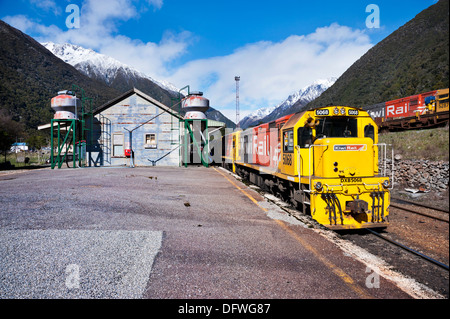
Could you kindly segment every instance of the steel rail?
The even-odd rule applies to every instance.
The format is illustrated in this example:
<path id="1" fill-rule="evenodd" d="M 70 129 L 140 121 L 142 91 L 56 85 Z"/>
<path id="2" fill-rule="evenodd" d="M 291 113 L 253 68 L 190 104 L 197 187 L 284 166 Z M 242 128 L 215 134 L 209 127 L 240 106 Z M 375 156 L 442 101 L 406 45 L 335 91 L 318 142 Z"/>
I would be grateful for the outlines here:
<path id="1" fill-rule="evenodd" d="M 442 218 L 427 214 L 423 213 L 407 208 L 401 206 L 397 206 L 397 205 L 391 203 L 390 206 L 395 208 L 403 210 L 409 212 L 424 216 L 437 220 L 449 223 L 449 220 L 443 219 Z"/>
<path id="2" fill-rule="evenodd" d="M 441 208 L 430 206 L 422 204 L 407 200 L 394 197 L 391 197 L 391 199 L 405 202 L 406 203 L 422 207 L 434 210 L 443 212 L 448 214 L 449 212 L 450 211 Z"/>
<path id="3" fill-rule="evenodd" d="M 449 266 L 432 258 L 417 251 L 402 244 L 388 238 L 382 235 L 381 234 L 370 229 L 366 229 L 370 232 L 378 237 L 395 245 L 407 251 L 424 259 L 444 269 L 449 270 Z"/>

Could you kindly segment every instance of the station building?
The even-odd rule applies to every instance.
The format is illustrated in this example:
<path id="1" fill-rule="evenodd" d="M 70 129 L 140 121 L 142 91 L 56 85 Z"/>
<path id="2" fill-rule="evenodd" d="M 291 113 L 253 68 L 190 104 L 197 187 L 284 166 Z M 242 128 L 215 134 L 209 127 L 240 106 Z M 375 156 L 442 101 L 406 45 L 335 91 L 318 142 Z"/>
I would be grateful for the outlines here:
<path id="1" fill-rule="evenodd" d="M 180 166 L 179 144 L 180 138 L 180 121 L 184 119 L 178 113 L 137 89 L 134 88 L 101 106 L 94 111 L 93 127 L 92 134 L 93 143 L 87 143 L 87 166 L 111 166 L 130 165 L 131 160 L 135 166 L 150 166 L 157 163 L 164 166 Z M 86 138 L 91 138 L 89 133 Z"/>
<path id="2" fill-rule="evenodd" d="M 150 96 L 137 89 L 133 88 L 114 99 L 102 105 L 94 110 L 90 118 L 86 120 L 85 137 L 86 141 L 80 141 L 86 143 L 83 166 L 89 167 L 110 166 L 182 166 L 187 157 L 182 153 L 187 151 L 184 143 L 190 140 L 184 135 L 188 134 L 183 116 Z M 214 131 L 226 126 L 223 122 L 208 120 L 208 132 Z M 51 124 L 39 126 L 39 129 L 51 129 Z M 68 153 L 73 153 L 73 144 Z M 55 137 L 55 127 L 53 133 Z M 75 151 L 77 154 L 78 146 Z"/>

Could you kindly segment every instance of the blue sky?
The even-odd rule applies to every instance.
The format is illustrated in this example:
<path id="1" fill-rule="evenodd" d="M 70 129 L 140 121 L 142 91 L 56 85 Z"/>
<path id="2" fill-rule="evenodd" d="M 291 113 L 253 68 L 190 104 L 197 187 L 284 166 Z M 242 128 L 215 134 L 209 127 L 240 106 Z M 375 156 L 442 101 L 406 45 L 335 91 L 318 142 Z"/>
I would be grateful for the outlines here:
<path id="1" fill-rule="evenodd" d="M 235 121 L 235 88 L 234 75 L 241 75 L 240 98 L 241 117 L 259 108 L 277 105 L 293 93 L 319 79 L 339 76 L 370 48 L 411 19 L 420 12 L 436 2 L 436 0 L 352 0 L 348 1 L 230 0 L 223 1 L 115 0 L 0 0 L 0 18 L 40 41 L 71 42 L 111 56 L 157 79 L 169 81 L 179 88 L 189 84 L 192 90 L 201 90 L 210 101 L 212 106 L 220 110 L 231 119 Z M 68 4 L 76 4 L 80 10 L 80 27 L 71 29 L 66 24 L 66 19 L 74 11 L 66 12 Z M 366 7 L 374 3 L 379 9 L 379 28 L 369 28 L 365 21 L 374 11 L 366 12 Z"/>

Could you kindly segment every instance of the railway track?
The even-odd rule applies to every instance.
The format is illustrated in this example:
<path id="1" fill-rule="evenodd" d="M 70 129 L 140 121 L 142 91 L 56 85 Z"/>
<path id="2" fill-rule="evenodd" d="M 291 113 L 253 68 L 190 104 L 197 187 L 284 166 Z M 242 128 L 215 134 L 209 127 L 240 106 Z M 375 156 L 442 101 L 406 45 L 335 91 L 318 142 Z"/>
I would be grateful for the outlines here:
<path id="1" fill-rule="evenodd" d="M 449 221 L 448 217 L 446 218 L 439 217 L 425 212 L 419 211 L 419 210 L 401 206 L 396 203 L 393 203 L 391 200 L 390 206 L 407 212 L 416 214 L 437 220 L 444 222 L 449 223 Z M 449 213 L 447 210 L 440 208 L 430 206 L 405 200 L 397 198 L 391 198 L 394 200 L 398 202 L 404 202 L 410 205 L 421 208 L 427 208 L 425 209 L 436 211 L 442 214 L 443 213 L 447 215 L 447 217 Z"/>
<path id="2" fill-rule="evenodd" d="M 424 216 L 431 219 L 443 222 L 448 224 L 449 222 L 448 216 L 449 212 L 448 210 L 406 200 L 394 197 L 391 199 L 397 202 L 395 203 L 391 202 L 390 206 L 403 211 L 406 212 Z M 449 266 L 437 260 L 418 251 L 398 242 L 387 237 L 371 229 L 366 229 L 371 233 L 376 236 L 421 258 L 438 266 L 443 269 L 449 271 Z M 398 202 L 408 204 L 414 207 L 406 207 L 398 205 Z M 436 212 L 440 213 L 441 216 L 435 216 Z M 430 211 L 427 212 L 423 212 L 424 208 Z"/>
<path id="3" fill-rule="evenodd" d="M 431 288 L 441 293 L 447 297 L 449 293 L 448 288 L 449 266 L 438 260 L 434 257 L 427 255 L 429 252 L 424 248 L 412 249 L 409 245 L 417 246 L 417 243 L 411 242 L 409 237 L 403 237 L 403 235 L 394 233 L 389 233 L 389 226 L 384 234 L 370 229 L 364 229 L 353 231 L 337 232 L 340 237 L 350 241 L 373 254 L 382 258 L 392 265 L 396 269 L 420 282 L 425 283 Z M 267 199 L 274 203 L 288 214 L 295 217 L 304 223 L 309 227 L 318 228 L 322 228 L 322 226 L 317 224 L 310 218 L 292 207 L 287 203 L 279 199 L 275 200 L 269 198 L 263 195 Z M 445 223 L 441 223 L 441 219 L 426 213 L 425 217 L 437 220 L 439 224 L 448 224 L 448 220 L 442 220 Z M 416 206 L 415 209 L 406 210 L 406 213 L 420 213 Z M 434 207 L 423 205 L 414 205 L 417 206 L 426 206 L 427 209 L 433 209 Z M 447 211 L 439 209 L 441 214 L 444 213 L 444 218 Z M 389 243 L 389 245 L 380 245 L 381 242 Z M 409 234 L 414 237 L 414 230 Z M 394 239 L 388 238 L 389 235 L 393 235 Z M 400 210 L 405 211 L 399 206 Z M 416 204 L 411 202 L 407 204 Z M 399 220 L 400 224 L 403 221 Z"/>
<path id="4" fill-rule="evenodd" d="M 390 239 L 385 236 L 371 229 L 365 229 L 368 231 L 378 237 L 407 251 L 415 255 L 444 269 L 449 270 L 449 266 L 437 260 L 419 252 L 418 251 L 411 248 L 396 241 Z"/>
<path id="5" fill-rule="evenodd" d="M 403 202 L 417 206 L 434 210 L 442 212 L 449 214 L 449 211 L 445 209 L 432 206 L 426 205 L 419 203 L 410 201 L 403 199 L 402 199 L 395 197 L 391 197 L 392 200 L 400 201 Z"/>

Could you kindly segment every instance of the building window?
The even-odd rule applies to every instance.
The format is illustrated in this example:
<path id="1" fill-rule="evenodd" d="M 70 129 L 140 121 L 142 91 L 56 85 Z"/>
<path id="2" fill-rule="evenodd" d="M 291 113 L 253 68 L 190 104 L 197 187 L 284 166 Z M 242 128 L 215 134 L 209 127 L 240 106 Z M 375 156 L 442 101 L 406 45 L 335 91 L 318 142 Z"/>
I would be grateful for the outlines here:
<path id="1" fill-rule="evenodd" d="M 124 155 L 124 134 L 122 133 L 113 133 L 113 156 L 116 157 L 123 157 Z"/>
<path id="2" fill-rule="evenodd" d="M 151 133 L 149 134 L 145 134 L 144 147 L 144 148 L 149 149 L 156 149 L 157 147 L 156 135 L 155 133 Z"/>

